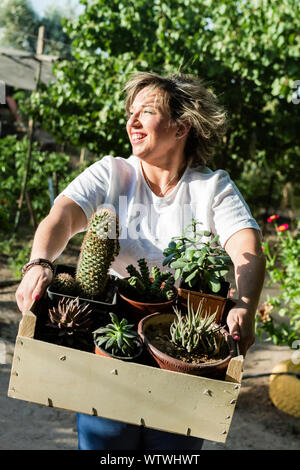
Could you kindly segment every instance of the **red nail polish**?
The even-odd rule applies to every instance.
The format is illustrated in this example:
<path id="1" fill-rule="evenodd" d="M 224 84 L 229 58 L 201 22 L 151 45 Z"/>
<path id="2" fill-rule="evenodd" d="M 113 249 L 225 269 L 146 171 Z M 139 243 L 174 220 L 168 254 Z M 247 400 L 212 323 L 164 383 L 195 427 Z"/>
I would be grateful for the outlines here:
<path id="1" fill-rule="evenodd" d="M 38 300 L 39 299 L 39 295 L 37 293 L 34 297 L 34 300 Z"/>
<path id="2" fill-rule="evenodd" d="M 237 335 L 234 335 L 233 338 L 236 342 L 237 341 L 241 338 Z"/>

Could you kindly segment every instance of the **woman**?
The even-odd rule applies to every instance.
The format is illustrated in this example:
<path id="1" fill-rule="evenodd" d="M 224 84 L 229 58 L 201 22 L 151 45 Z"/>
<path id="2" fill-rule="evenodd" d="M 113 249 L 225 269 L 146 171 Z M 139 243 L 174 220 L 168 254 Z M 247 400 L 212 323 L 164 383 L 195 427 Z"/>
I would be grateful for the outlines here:
<path id="1" fill-rule="evenodd" d="M 51 264 L 61 253 L 72 236 L 86 229 L 87 221 L 94 211 L 102 205 L 112 206 L 119 216 L 121 229 L 119 254 L 111 268 L 120 276 L 126 276 L 126 266 L 131 263 L 136 264 L 137 259 L 146 257 L 150 265 L 162 265 L 163 252 L 172 237 L 180 234 L 193 217 L 202 224 L 203 229 L 219 235 L 221 243 L 233 261 L 238 292 L 238 299 L 234 308 L 229 312 L 227 322 L 230 333 L 240 342 L 241 353 L 245 354 L 254 341 L 254 317 L 264 279 L 265 264 L 261 249 L 259 228 L 238 190 L 225 171 L 220 170 L 213 172 L 205 166 L 224 134 L 226 126 L 226 113 L 218 104 L 213 93 L 204 87 L 198 78 L 183 76 L 162 77 L 151 73 L 136 73 L 126 86 L 127 131 L 132 147 L 132 155 L 127 159 L 108 156 L 91 166 L 72 182 L 56 200 L 49 214 L 40 224 L 35 235 L 30 262 L 24 270 L 24 276 L 16 294 L 18 305 L 22 313 L 29 307 L 33 300 L 41 297 L 52 278 Z M 148 429 L 91 416 L 78 415 L 79 449 L 197 450 L 201 448 L 202 440 Z"/>

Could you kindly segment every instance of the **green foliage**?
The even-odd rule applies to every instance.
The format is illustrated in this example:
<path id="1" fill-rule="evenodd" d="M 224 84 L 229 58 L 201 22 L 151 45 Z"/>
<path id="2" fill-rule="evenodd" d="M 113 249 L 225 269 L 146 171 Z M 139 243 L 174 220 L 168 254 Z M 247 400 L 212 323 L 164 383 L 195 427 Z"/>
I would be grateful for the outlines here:
<path id="1" fill-rule="evenodd" d="M 300 4 L 294 0 L 285 0 L 279 3 L 262 0 L 237 2 L 233 0 L 174 0 L 170 3 L 163 0 L 138 0 L 134 2 L 97 0 L 90 2 L 82 0 L 85 10 L 77 19 L 65 22 L 65 31 L 72 40 L 73 61 L 61 61 L 55 65 L 56 82 L 33 95 L 29 112 L 60 140 L 68 140 L 76 145 L 84 146 L 101 156 L 108 154 L 127 156 L 130 150 L 125 128 L 125 120 L 122 87 L 132 71 L 143 70 L 165 73 L 180 71 L 197 74 L 208 81 L 229 111 L 230 123 L 224 143 L 216 154 L 212 166 L 216 168 L 226 168 L 236 182 L 241 181 L 246 199 L 250 182 L 251 208 L 256 206 L 255 189 L 255 172 L 258 180 L 263 182 L 260 187 L 259 200 L 267 200 L 271 179 L 279 180 L 275 188 L 279 190 L 286 181 L 299 181 L 300 165 L 299 117 L 298 106 L 291 102 L 296 91 L 294 82 L 298 79 L 300 40 L 296 33 L 300 28 Z M 245 167 L 247 161 L 253 161 L 253 178 L 249 181 Z"/>
<path id="2" fill-rule="evenodd" d="M 211 357 L 217 355 L 220 350 L 221 345 L 224 343 L 224 338 L 220 332 L 222 327 L 214 322 L 217 311 L 213 314 L 204 311 L 203 301 L 200 302 L 196 312 L 194 310 L 188 298 L 188 309 L 187 314 L 182 314 L 180 310 L 176 307 L 173 308 L 175 312 L 176 316 L 170 327 L 170 331 L 171 341 L 175 344 L 184 349 L 189 353 L 199 350 Z"/>
<path id="3" fill-rule="evenodd" d="M 13 275 L 17 279 L 21 279 L 21 274 L 23 265 L 28 262 L 30 255 L 32 247 L 32 241 L 27 241 L 24 232 L 23 234 L 23 238 L 19 239 L 16 234 L 12 235 L 8 238 L 3 238 L 0 243 L 0 253 L 2 260 L 6 260 L 8 266 Z"/>
<path id="4" fill-rule="evenodd" d="M 275 225 L 277 236 L 275 244 L 271 247 L 268 241 L 263 244 L 267 262 L 266 267 L 270 278 L 269 285 L 279 285 L 280 293 L 274 297 L 268 296 L 266 301 L 257 312 L 256 319 L 256 331 L 260 338 L 265 332 L 267 340 L 272 342 L 277 345 L 287 345 L 292 346 L 293 342 L 300 339 L 300 268 L 299 264 L 300 254 L 300 240 L 299 233 L 300 223 L 294 234 L 288 230 L 286 225 L 279 226 Z M 279 316 L 285 321 L 280 321 Z"/>
<path id="5" fill-rule="evenodd" d="M 112 322 L 104 327 L 99 328 L 93 332 L 95 342 L 96 346 L 102 347 L 106 351 L 116 356 L 125 357 L 133 356 L 137 352 L 137 348 L 140 344 L 139 340 L 139 336 L 133 324 L 128 324 L 127 320 L 124 317 L 120 322 L 116 314 L 111 312 L 110 315 Z"/>
<path id="6" fill-rule="evenodd" d="M 0 192 L 0 216 L 5 225 L 1 225 L 0 230 L 7 229 L 14 219 L 17 208 L 17 202 L 20 196 L 21 189 L 25 172 L 28 142 L 26 137 L 20 140 L 15 135 L 11 135 L 4 138 L 0 139 L 0 177 L 1 181 Z M 59 191 L 65 187 L 65 182 L 64 177 L 70 173 L 69 161 L 69 157 L 64 154 L 41 152 L 38 148 L 37 142 L 33 144 L 32 155 L 28 181 L 26 188 L 30 197 L 33 209 L 38 223 L 47 215 L 51 207 L 49 193 L 48 178 L 52 178 L 55 171 L 59 176 Z M 26 220 L 28 220 L 28 214 L 26 214 Z"/>
<path id="7" fill-rule="evenodd" d="M 121 293 L 133 300 L 136 300 L 142 302 L 162 302 L 172 300 L 175 296 L 174 286 L 175 282 L 174 276 L 169 271 L 161 272 L 157 266 L 152 267 L 152 280 L 150 276 L 150 271 L 146 260 L 143 258 L 138 260 L 140 271 L 132 265 L 128 265 L 126 269 L 130 276 L 128 279 L 118 279 L 117 283 Z"/>
<path id="8" fill-rule="evenodd" d="M 210 237 L 211 233 L 207 231 L 197 231 L 197 221 L 193 219 L 191 224 L 186 227 L 183 234 L 178 237 L 173 237 L 167 248 L 163 252 L 165 257 L 163 264 L 175 269 L 175 280 L 180 278 L 182 282 L 191 288 L 198 291 L 208 293 L 210 289 L 214 293 L 218 293 L 221 288 L 221 284 L 225 279 L 225 277 L 229 270 L 231 259 L 223 249 L 217 244 L 219 237 L 217 236 L 207 241 L 203 241 L 203 237 Z"/>

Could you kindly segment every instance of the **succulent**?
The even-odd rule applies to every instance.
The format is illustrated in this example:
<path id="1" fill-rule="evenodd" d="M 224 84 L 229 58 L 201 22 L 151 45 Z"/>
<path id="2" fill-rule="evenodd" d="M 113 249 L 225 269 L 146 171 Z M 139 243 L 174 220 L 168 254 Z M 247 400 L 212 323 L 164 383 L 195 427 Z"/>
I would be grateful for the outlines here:
<path id="1" fill-rule="evenodd" d="M 76 279 L 79 289 L 80 296 L 90 299 L 100 299 L 104 294 L 108 279 L 108 272 L 111 264 L 115 257 L 119 252 L 119 243 L 118 239 L 119 233 L 119 229 L 118 216 L 111 210 L 106 208 L 102 208 L 94 213 L 89 222 L 85 236 L 81 246 L 81 250 L 77 265 L 76 275 Z"/>
<path id="2" fill-rule="evenodd" d="M 126 269 L 130 276 L 128 279 L 119 279 L 117 282 L 121 293 L 133 299 L 145 302 L 162 302 L 173 299 L 176 296 L 174 287 L 175 281 L 174 277 L 170 271 L 161 272 L 157 266 L 152 267 L 152 279 L 151 279 L 148 265 L 145 259 L 142 258 L 138 260 L 139 270 L 132 265 L 128 265 Z"/>
<path id="3" fill-rule="evenodd" d="M 88 340 L 87 335 L 92 331 L 92 322 L 90 304 L 81 305 L 78 297 L 74 299 L 61 298 L 57 305 L 48 310 L 49 319 L 47 326 L 53 329 L 53 335 L 56 337 L 55 342 L 58 344 L 63 344 L 69 346 L 86 344 Z"/>
<path id="4" fill-rule="evenodd" d="M 175 280 L 181 278 L 184 284 L 195 290 L 202 292 L 207 292 L 211 291 L 215 293 L 219 292 L 221 288 L 221 282 L 223 282 L 231 264 L 231 259 L 223 248 L 218 244 L 219 236 L 216 236 L 207 242 L 203 241 L 203 237 L 211 237 L 212 233 L 208 231 L 197 231 L 197 226 L 198 222 L 193 219 L 191 224 L 187 226 L 183 234 L 178 237 L 173 237 L 167 248 L 163 252 L 165 258 L 163 262 L 163 266 L 167 265 L 176 271 L 174 275 Z"/>
<path id="5" fill-rule="evenodd" d="M 186 314 L 182 314 L 180 310 L 176 307 L 172 307 L 177 316 L 170 326 L 170 331 L 171 341 L 178 346 L 184 349 L 189 353 L 200 349 L 211 357 L 216 355 L 219 351 L 221 346 L 224 341 L 224 337 L 220 332 L 222 326 L 215 323 L 216 311 L 213 315 L 208 312 L 203 313 L 203 301 L 200 302 L 196 312 L 195 312 L 188 299 L 188 310 Z"/>
<path id="6" fill-rule="evenodd" d="M 128 323 L 126 319 L 124 318 L 120 321 L 115 313 L 110 312 L 112 323 L 108 324 L 104 327 L 99 328 L 93 332 L 95 343 L 97 346 L 101 347 L 115 356 L 122 356 L 126 357 L 133 356 L 136 352 L 139 341 L 139 336 L 134 325 Z"/>
<path id="7" fill-rule="evenodd" d="M 71 274 L 67 273 L 58 273 L 54 278 L 51 284 L 51 287 L 57 292 L 66 295 L 71 295 L 69 296 L 75 295 L 76 289 L 76 282 L 74 278 Z"/>

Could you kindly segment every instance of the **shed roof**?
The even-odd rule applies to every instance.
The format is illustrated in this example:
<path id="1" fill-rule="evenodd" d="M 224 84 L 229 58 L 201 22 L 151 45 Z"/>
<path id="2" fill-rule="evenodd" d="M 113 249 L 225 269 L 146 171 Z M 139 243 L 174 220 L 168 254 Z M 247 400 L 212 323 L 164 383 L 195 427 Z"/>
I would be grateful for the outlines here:
<path id="1" fill-rule="evenodd" d="M 56 56 L 40 55 L 28 52 L 0 47 L 0 80 L 6 83 L 6 85 L 22 89 L 32 90 L 35 89 L 35 79 L 38 61 L 42 62 L 40 81 L 46 85 L 51 81 L 55 80 L 55 77 L 52 72 L 52 64 L 60 58 Z"/>

